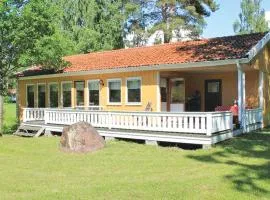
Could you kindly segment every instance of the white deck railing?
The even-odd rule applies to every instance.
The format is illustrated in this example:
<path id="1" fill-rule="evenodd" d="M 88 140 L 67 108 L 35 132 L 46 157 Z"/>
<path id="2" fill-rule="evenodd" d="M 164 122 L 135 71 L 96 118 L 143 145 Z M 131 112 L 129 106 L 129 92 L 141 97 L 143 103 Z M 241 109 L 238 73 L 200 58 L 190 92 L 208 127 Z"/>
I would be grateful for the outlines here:
<path id="1" fill-rule="evenodd" d="M 232 116 L 231 112 L 185 112 L 179 113 L 157 112 L 140 112 L 98 111 L 93 111 L 58 109 L 45 109 L 45 124 L 52 124 L 69 125 L 80 121 L 84 121 L 89 123 L 95 127 L 106 128 L 113 129 L 111 128 L 120 129 L 138 130 L 151 131 L 172 132 L 191 133 L 196 133 L 208 135 L 212 135 L 214 133 L 232 129 L 233 128 L 232 121 Z"/>
<path id="2" fill-rule="evenodd" d="M 23 113 L 23 120 L 24 122 L 29 121 L 37 121 L 41 120 L 39 121 L 45 120 L 44 115 L 44 113 L 45 109 L 43 108 L 24 108 Z"/>
<path id="3" fill-rule="evenodd" d="M 247 126 L 259 123 L 262 123 L 263 118 L 263 114 L 262 109 L 258 109 L 260 108 L 256 109 L 246 109 L 245 112 L 245 121 L 246 119 L 245 125 Z"/>

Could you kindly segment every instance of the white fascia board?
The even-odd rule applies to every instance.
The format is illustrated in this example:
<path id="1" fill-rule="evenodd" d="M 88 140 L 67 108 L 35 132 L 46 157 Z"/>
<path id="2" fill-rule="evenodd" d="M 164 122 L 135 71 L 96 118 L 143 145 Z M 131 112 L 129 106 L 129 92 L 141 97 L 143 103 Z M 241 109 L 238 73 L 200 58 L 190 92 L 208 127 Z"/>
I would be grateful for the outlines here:
<path id="1" fill-rule="evenodd" d="M 248 55 L 248 62 L 249 62 L 263 49 L 270 40 L 270 32 L 268 32 L 253 48 L 249 51 L 247 55 Z"/>
<path id="2" fill-rule="evenodd" d="M 170 64 L 164 64 L 148 66 L 128 67 L 110 69 L 96 70 L 85 71 L 73 72 L 55 74 L 45 75 L 41 75 L 25 77 L 19 77 L 19 80 L 30 80 L 34 79 L 51 78 L 67 77 L 74 76 L 86 75 L 101 74 L 117 73 L 124 72 L 146 71 L 163 70 L 174 70 L 188 68 L 212 67 L 216 67 L 226 65 L 234 64 L 237 62 L 243 63 L 247 63 L 249 59 L 243 58 L 245 59 L 236 59 L 222 60 L 214 61 L 194 62 L 190 63 Z"/>

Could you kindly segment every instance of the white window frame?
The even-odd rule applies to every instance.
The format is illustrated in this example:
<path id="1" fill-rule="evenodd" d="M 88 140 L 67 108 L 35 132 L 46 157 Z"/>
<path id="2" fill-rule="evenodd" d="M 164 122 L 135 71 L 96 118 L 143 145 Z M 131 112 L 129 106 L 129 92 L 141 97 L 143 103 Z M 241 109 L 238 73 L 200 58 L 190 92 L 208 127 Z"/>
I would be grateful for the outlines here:
<path id="1" fill-rule="evenodd" d="M 142 105 L 142 77 L 130 77 L 126 78 L 126 85 L 125 89 L 126 88 L 125 96 L 126 102 L 125 100 L 126 105 L 136 105 L 134 106 L 138 105 Z M 141 85 L 140 86 L 140 102 L 128 102 L 128 87 L 127 82 L 130 80 L 140 80 Z"/>
<path id="2" fill-rule="evenodd" d="M 44 85 L 45 87 L 45 109 L 46 107 L 46 96 L 47 90 L 46 83 L 38 83 L 36 88 L 37 96 L 37 108 L 39 105 L 39 89 L 38 91 L 39 85 Z"/>
<path id="3" fill-rule="evenodd" d="M 100 91 L 101 93 L 100 88 L 101 90 L 100 83 L 100 79 L 92 79 L 87 81 L 87 87 L 86 85 L 87 90 L 87 94 L 86 92 L 87 98 L 87 105 L 89 108 L 90 104 L 89 106 L 90 101 L 89 103 L 90 98 L 89 87 L 89 83 L 94 82 L 98 82 L 99 89 L 98 87 L 99 91 L 99 107 L 101 103 L 101 96 Z"/>
<path id="4" fill-rule="evenodd" d="M 120 78 L 116 78 L 112 79 L 107 79 L 107 105 L 122 105 L 122 79 Z M 120 102 L 110 102 L 110 91 L 109 84 L 110 82 L 114 82 L 116 81 L 120 81 Z"/>
<path id="5" fill-rule="evenodd" d="M 50 86 L 53 85 L 57 85 L 58 87 L 58 109 L 60 105 L 59 102 L 60 104 L 59 99 L 59 91 L 60 93 L 59 88 L 60 90 L 59 83 L 57 82 L 51 82 L 49 83 L 48 84 L 48 107 L 51 108 L 50 95 Z"/>
<path id="6" fill-rule="evenodd" d="M 60 101 L 61 105 L 60 106 L 64 108 L 72 108 L 72 93 L 73 81 L 62 81 L 61 84 L 61 92 Z M 71 107 L 64 107 L 63 104 L 63 84 L 67 84 L 67 83 L 71 84 Z"/>
<path id="7" fill-rule="evenodd" d="M 25 89 L 26 95 L 26 108 L 29 108 L 28 101 L 28 86 L 34 86 L 34 109 L 36 106 L 36 96 L 35 92 L 36 94 L 35 88 L 35 84 L 26 84 L 26 91 Z"/>

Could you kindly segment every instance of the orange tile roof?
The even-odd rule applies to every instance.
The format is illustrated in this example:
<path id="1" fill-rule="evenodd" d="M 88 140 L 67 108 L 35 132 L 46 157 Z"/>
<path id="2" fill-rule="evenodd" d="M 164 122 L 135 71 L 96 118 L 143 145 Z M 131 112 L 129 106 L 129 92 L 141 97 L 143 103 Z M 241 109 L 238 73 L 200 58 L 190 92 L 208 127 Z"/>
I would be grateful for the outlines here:
<path id="1" fill-rule="evenodd" d="M 209 39 L 204 39 L 158 45 L 147 47 L 141 47 L 99 52 L 68 56 L 64 57 L 65 60 L 70 62 L 72 65 L 64 69 L 63 72 L 67 72 L 99 70 L 117 68 L 137 67 L 144 66 L 150 66 L 164 64 L 171 64 L 186 63 L 221 60 L 246 58 L 250 49 L 258 43 L 267 33 L 255 33 L 257 34 L 252 34 L 233 36 L 221 37 Z"/>

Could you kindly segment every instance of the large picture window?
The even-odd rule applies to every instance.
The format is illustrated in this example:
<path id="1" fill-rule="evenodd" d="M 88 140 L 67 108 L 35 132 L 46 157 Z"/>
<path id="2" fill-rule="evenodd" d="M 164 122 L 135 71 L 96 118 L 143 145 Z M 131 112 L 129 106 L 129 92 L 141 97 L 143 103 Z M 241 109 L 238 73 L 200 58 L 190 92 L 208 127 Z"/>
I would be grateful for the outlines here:
<path id="1" fill-rule="evenodd" d="M 62 85 L 62 106 L 65 107 L 71 107 L 72 105 L 72 100 L 71 102 L 72 96 L 71 90 L 72 88 L 72 82 L 63 82 Z"/>
<path id="2" fill-rule="evenodd" d="M 112 80 L 108 80 L 108 84 L 109 96 L 109 103 L 121 103 L 121 80 L 119 79 L 116 79 Z"/>
<path id="3" fill-rule="evenodd" d="M 49 106 L 53 108 L 54 108 L 58 107 L 59 103 L 58 105 L 58 100 L 59 88 L 58 83 L 51 83 L 53 84 L 49 84 Z"/>
<path id="4" fill-rule="evenodd" d="M 140 103 L 141 101 L 141 78 L 128 78 L 127 81 L 127 103 Z"/>
<path id="5" fill-rule="evenodd" d="M 27 107 L 31 108 L 35 107 L 35 89 L 34 85 L 27 85 L 26 89 L 27 91 L 26 90 L 27 98 Z"/>
<path id="6" fill-rule="evenodd" d="M 91 80 L 88 82 L 89 96 L 89 105 L 92 106 L 99 106 L 99 80 Z"/>
<path id="7" fill-rule="evenodd" d="M 75 82 L 76 94 L 76 106 L 84 106 L 84 92 L 85 82 L 83 81 L 77 81 Z"/>
<path id="8" fill-rule="evenodd" d="M 46 104 L 46 85 L 44 84 L 38 84 L 38 107 L 41 108 L 45 108 Z"/>

